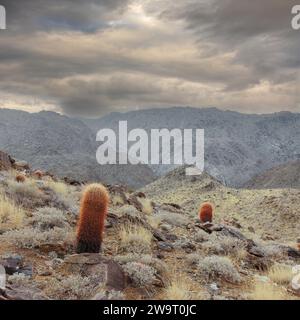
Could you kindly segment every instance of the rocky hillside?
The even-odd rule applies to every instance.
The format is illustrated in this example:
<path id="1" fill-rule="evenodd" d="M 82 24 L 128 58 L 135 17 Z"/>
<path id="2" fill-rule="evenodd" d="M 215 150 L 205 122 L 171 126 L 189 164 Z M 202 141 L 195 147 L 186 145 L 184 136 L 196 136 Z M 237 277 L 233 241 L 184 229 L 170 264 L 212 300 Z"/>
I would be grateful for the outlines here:
<path id="1" fill-rule="evenodd" d="M 300 158 L 300 114 L 287 112 L 265 115 L 252 115 L 229 111 L 223 111 L 213 108 L 204 109 L 182 108 L 142 110 L 125 113 L 113 113 L 99 119 L 85 120 L 85 123 L 95 131 L 105 127 L 117 130 L 119 120 L 128 120 L 128 129 L 141 128 L 146 130 L 166 128 L 171 129 L 177 128 L 184 129 L 205 129 L 205 164 L 207 172 L 228 186 L 239 187 L 255 176 L 277 165 Z M 175 166 L 152 166 L 153 170 L 160 175 L 172 170 Z"/>
<path id="2" fill-rule="evenodd" d="M 96 151 L 98 147 L 95 136 L 91 129 L 79 120 L 74 119 L 51 112 L 43 112 L 32 114 L 20 111 L 0 109 L 0 150 L 3 150 L 11 154 L 16 158 L 29 162 L 33 168 L 49 171 L 61 177 L 67 176 L 77 180 L 97 181 L 101 180 L 107 183 L 119 183 L 128 185 L 134 188 L 140 187 L 151 182 L 155 179 L 155 175 L 148 166 L 140 165 L 136 166 L 128 165 L 121 166 L 99 165 L 96 160 Z"/>
<path id="3" fill-rule="evenodd" d="M 226 185 L 234 187 L 240 187 L 255 176 L 260 174 L 273 167 L 291 161 L 300 160 L 300 115 L 286 112 L 268 115 L 250 115 L 216 109 L 174 108 L 164 109 L 143 110 L 124 113 L 113 113 L 99 119 L 74 119 L 51 112 L 42 112 L 34 114 L 19 111 L 0 109 L 0 149 L 5 151 L 20 159 L 30 162 L 33 167 L 51 171 L 57 175 L 62 176 L 68 175 L 74 179 L 85 180 L 99 180 L 114 184 L 125 184 L 135 188 L 144 186 L 155 180 L 157 176 L 161 176 L 174 169 L 173 165 L 150 166 L 145 165 L 99 166 L 95 158 L 96 151 L 99 145 L 95 142 L 96 132 L 102 128 L 111 128 L 117 131 L 120 120 L 127 120 L 129 129 L 141 128 L 146 130 L 166 128 L 170 129 L 177 128 L 205 129 L 205 168 L 208 173 Z"/>
<path id="4" fill-rule="evenodd" d="M 141 191 L 134 193 L 125 186 L 107 185 L 111 198 L 106 224 L 103 247 L 100 254 L 75 254 L 75 237 L 80 201 L 85 186 L 67 184 L 55 177 L 33 174 L 29 171 L 24 175 L 10 159 L 2 155 L 7 164 L 11 163 L 10 171 L 1 166 L 0 177 L 0 265 L 4 266 L 8 277 L 6 288 L 0 290 L 0 300 L 21 299 L 56 299 L 60 300 L 79 299 L 109 300 L 138 299 L 188 300 L 193 299 L 205 300 L 270 299 L 300 299 L 300 293 L 290 285 L 293 278 L 292 267 L 300 264 L 300 254 L 295 237 L 299 228 L 299 191 L 292 190 L 260 191 L 243 191 L 226 188 L 208 175 L 187 179 L 181 170 L 177 170 Z M 206 199 L 215 204 L 213 223 L 201 223 L 197 217 L 199 205 Z"/>
<path id="5" fill-rule="evenodd" d="M 196 177 L 189 177 L 185 175 L 185 168 L 178 168 L 165 176 L 142 189 L 152 200 L 161 203 L 175 203 L 184 208 L 193 217 L 202 202 L 209 201 L 215 204 L 216 208 L 216 221 L 220 222 L 228 220 L 234 222 L 244 234 L 248 234 L 254 231 L 257 236 L 265 238 L 271 233 L 271 238 L 294 242 L 299 237 L 300 219 L 299 220 L 300 208 L 300 188 L 291 189 L 281 188 L 273 190 L 268 189 L 260 190 L 237 189 L 226 187 L 207 174 Z"/>
<path id="6" fill-rule="evenodd" d="M 256 176 L 244 185 L 245 188 L 257 189 L 276 188 L 295 188 L 300 189 L 300 161 L 293 161 L 276 167 L 266 171 L 266 172 Z"/>

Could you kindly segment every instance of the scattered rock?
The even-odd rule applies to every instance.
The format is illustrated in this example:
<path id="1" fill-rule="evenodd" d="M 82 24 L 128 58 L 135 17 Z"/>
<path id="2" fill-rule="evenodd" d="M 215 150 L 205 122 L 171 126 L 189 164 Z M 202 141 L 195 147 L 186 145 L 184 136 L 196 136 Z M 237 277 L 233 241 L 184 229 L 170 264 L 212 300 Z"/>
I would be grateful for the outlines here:
<path id="1" fill-rule="evenodd" d="M 215 283 L 211 283 L 209 286 L 210 291 L 211 291 L 215 293 L 219 291 L 220 290 L 217 284 Z"/>
<path id="2" fill-rule="evenodd" d="M 167 231 L 170 231 L 172 228 L 172 226 L 168 224 L 161 224 L 160 226 L 161 230 L 169 232 Z"/>
<path id="3" fill-rule="evenodd" d="M 17 273 L 23 274 L 27 276 L 32 276 L 33 274 L 33 270 L 32 265 L 25 265 L 23 257 L 17 254 L 10 254 L 8 255 L 2 256 L 0 259 L 0 264 L 4 267 L 7 274 L 10 275 Z"/>
<path id="4" fill-rule="evenodd" d="M 178 237 L 174 234 L 167 234 L 166 233 L 165 238 L 170 241 L 174 241 L 178 240 Z"/>
<path id="5" fill-rule="evenodd" d="M 142 212 L 143 210 L 143 206 L 140 201 L 139 201 L 137 196 L 133 194 L 134 195 L 131 195 L 128 199 L 128 203 L 133 206 L 139 211 Z"/>
<path id="6" fill-rule="evenodd" d="M 157 246 L 159 250 L 166 251 L 170 252 L 171 251 L 173 250 L 173 246 L 171 244 L 164 242 L 158 242 Z"/>

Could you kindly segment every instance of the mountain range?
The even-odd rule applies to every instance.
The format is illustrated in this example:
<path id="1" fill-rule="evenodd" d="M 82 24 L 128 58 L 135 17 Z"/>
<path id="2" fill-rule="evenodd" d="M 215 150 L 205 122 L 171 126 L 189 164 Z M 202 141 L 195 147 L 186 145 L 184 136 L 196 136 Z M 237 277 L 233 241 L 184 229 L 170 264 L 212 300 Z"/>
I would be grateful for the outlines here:
<path id="1" fill-rule="evenodd" d="M 128 130 L 140 128 L 148 132 L 152 129 L 205 129 L 205 171 L 227 186 L 238 187 L 243 186 L 254 177 L 276 166 L 300 159 L 300 114 L 287 112 L 263 115 L 244 114 L 230 111 L 223 111 L 213 108 L 199 109 L 187 107 L 175 107 L 173 108 L 140 110 L 123 113 L 112 113 L 98 119 L 77 119 L 51 112 L 30 113 L 14 110 L 0 109 L 0 149 L 9 153 L 16 158 L 30 162 L 36 168 L 50 171 L 60 176 L 69 176 L 75 179 L 92 181 L 99 180 L 114 184 L 125 184 L 137 189 L 150 183 L 162 175 L 174 169 L 175 165 L 156 165 L 150 167 L 146 165 L 108 165 L 100 166 L 96 161 L 96 150 L 99 145 L 96 141 L 96 131 L 105 128 L 118 129 L 119 121 L 128 121 Z"/>

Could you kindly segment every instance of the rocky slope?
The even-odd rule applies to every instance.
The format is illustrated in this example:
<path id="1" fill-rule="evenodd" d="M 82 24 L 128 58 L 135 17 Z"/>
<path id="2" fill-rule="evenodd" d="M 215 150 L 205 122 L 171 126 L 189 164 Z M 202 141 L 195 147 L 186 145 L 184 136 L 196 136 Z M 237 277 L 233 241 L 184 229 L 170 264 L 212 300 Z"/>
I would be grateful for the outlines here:
<path id="1" fill-rule="evenodd" d="M 300 189 L 300 161 L 293 161 L 270 169 L 260 175 L 256 176 L 244 185 L 245 188 L 256 189 L 279 188 L 295 188 Z"/>
<path id="2" fill-rule="evenodd" d="M 75 232 L 78 219 L 79 203 L 84 186 L 73 186 L 46 175 L 42 177 L 32 175 L 28 171 L 24 182 L 16 182 L 16 176 L 21 172 L 0 170 L 0 265 L 4 266 L 8 277 L 6 288 L 0 290 L 0 299 L 92 299 L 96 300 L 127 299 L 203 300 L 270 299 L 300 299 L 300 293 L 290 285 L 293 278 L 292 268 L 300 263 L 300 254 L 295 237 L 299 229 L 299 190 L 241 191 L 225 187 L 209 175 L 185 178 L 184 169 L 178 169 L 141 191 L 134 193 L 125 186 L 107 185 L 111 198 L 103 246 L 101 254 L 75 254 Z M 197 216 L 199 206 L 205 199 L 215 204 L 215 213 L 213 223 L 201 224 Z"/>
<path id="3" fill-rule="evenodd" d="M 179 108 L 141 110 L 124 113 L 113 113 L 99 119 L 84 120 L 95 132 L 103 127 L 117 130 L 119 120 L 128 120 L 128 129 L 141 128 L 146 130 L 167 128 L 192 129 L 205 129 L 205 161 L 206 171 L 225 184 L 229 186 L 239 187 L 248 181 L 255 175 L 259 174 L 270 168 L 288 161 L 300 159 L 300 114 L 285 112 L 267 115 L 251 115 L 228 111 L 223 111 L 213 108 L 203 109 Z M 152 166 L 153 170 L 160 175 L 172 170 L 175 166 Z"/>
<path id="4" fill-rule="evenodd" d="M 96 151 L 98 147 L 94 134 L 91 129 L 79 120 L 74 119 L 51 112 L 43 112 L 32 114 L 20 111 L 0 109 L 0 149 L 5 151 L 11 154 L 15 157 L 29 162 L 33 168 L 45 170 L 49 171 L 61 177 L 68 176 L 76 180 L 101 181 L 108 183 L 122 183 L 130 186 L 134 188 L 140 187 L 155 180 L 155 175 L 148 166 L 140 165 L 136 166 L 128 165 L 121 166 L 99 165 L 96 160 Z"/>
<path id="5" fill-rule="evenodd" d="M 299 217 L 300 211 L 300 189 L 279 188 L 274 190 L 266 189 L 259 190 L 255 189 L 250 190 L 246 189 L 235 189 L 224 186 L 206 173 L 197 177 L 189 177 L 185 176 L 185 168 L 178 168 L 165 176 L 142 189 L 150 198 L 159 203 L 175 203 L 184 208 L 193 216 L 202 202 L 209 201 L 213 203 L 216 207 L 216 221 L 220 222 L 226 220 L 235 221 L 244 234 L 248 234 L 255 230 L 256 235 L 260 237 L 265 237 L 271 232 L 273 238 L 294 242 L 299 236 L 300 221 Z"/>
<path id="6" fill-rule="evenodd" d="M 96 162 L 95 156 L 98 145 L 95 140 L 95 133 L 102 128 L 111 128 L 117 131 L 119 120 L 127 120 L 129 129 L 140 128 L 147 130 L 164 128 L 197 129 L 205 129 L 205 161 L 206 171 L 226 185 L 239 188 L 256 175 L 260 174 L 273 167 L 291 161 L 297 161 L 300 157 L 300 115 L 286 112 L 268 115 L 250 115 L 216 109 L 170 108 L 164 109 L 143 110 L 124 113 L 113 113 L 100 119 L 74 119 L 51 112 L 42 112 L 34 114 L 19 111 L 0 109 L 0 149 L 4 150 L 23 160 L 29 161 L 33 167 L 49 170 L 60 176 L 67 175 L 79 180 L 100 180 L 109 183 L 122 183 L 135 188 L 147 185 L 155 179 L 157 175 L 162 175 L 174 169 L 174 165 L 147 166 L 143 165 L 133 166 L 99 166 Z"/>

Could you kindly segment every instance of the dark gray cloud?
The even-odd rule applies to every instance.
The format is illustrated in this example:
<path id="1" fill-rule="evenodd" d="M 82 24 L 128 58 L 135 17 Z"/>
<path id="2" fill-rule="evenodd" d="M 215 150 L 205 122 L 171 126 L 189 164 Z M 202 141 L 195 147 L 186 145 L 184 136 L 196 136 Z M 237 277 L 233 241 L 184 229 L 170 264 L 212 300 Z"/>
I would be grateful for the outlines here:
<path id="1" fill-rule="evenodd" d="M 297 89 L 299 85 L 300 51 L 299 32 L 291 29 L 291 8 L 295 2 L 291 0 L 188 0 L 176 2 L 169 0 L 92 0 L 88 1 L 70 0 L 26 0 L 20 1 L 8 0 L 1 3 L 6 7 L 8 16 L 8 30 L 0 33 L 0 105 L 31 110 L 50 108 L 72 115 L 94 116 L 116 111 L 161 106 L 188 105 L 199 107 L 213 106 L 245 112 L 270 112 L 284 110 L 298 111 Z"/>
<path id="2" fill-rule="evenodd" d="M 228 52 L 236 52 L 234 62 L 244 65 L 252 70 L 252 77 L 243 82 L 239 82 L 232 86 L 232 82 L 228 84 L 228 89 L 237 89 L 258 84 L 262 79 L 277 83 L 282 83 L 296 79 L 296 72 L 300 67 L 300 48 L 299 33 L 291 28 L 291 9 L 300 1 L 294 0 L 221 0 L 213 0 L 209 1 L 203 0 L 196 0 L 184 1 L 174 5 L 168 0 L 169 7 L 159 15 L 165 18 L 185 21 L 186 27 L 195 32 L 200 46 L 204 41 L 212 45 L 208 54 L 215 54 L 215 51 Z"/>
<path id="3" fill-rule="evenodd" d="M 87 0 L 83 1 L 77 0 L 21 0 L 2 0 L 0 4 L 4 5 L 7 11 L 7 22 L 9 26 L 8 32 L 18 31 L 19 32 L 31 32 L 45 30 L 55 30 L 60 29 L 79 30 L 89 32 L 94 31 L 106 26 L 106 18 L 111 17 L 125 9 L 129 1 L 127 0 Z"/>

